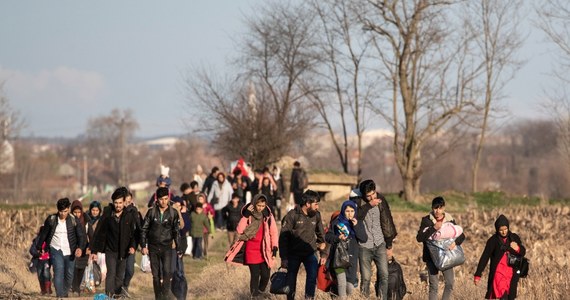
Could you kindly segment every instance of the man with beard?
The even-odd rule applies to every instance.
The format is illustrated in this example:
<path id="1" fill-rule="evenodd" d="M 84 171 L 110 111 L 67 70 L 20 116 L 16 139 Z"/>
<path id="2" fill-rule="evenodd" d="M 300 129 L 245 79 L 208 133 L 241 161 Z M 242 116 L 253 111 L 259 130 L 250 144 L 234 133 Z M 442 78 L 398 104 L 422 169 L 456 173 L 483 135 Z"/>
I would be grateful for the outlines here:
<path id="1" fill-rule="evenodd" d="M 92 244 L 90 245 L 92 254 L 92 260 L 97 261 L 97 253 L 105 253 L 107 272 L 105 287 L 105 293 L 112 298 L 115 295 L 123 295 L 127 294 L 122 290 L 128 255 L 134 255 L 136 247 L 135 234 L 137 220 L 134 214 L 125 212 L 124 207 L 128 192 L 124 186 L 115 190 L 111 197 L 113 202 L 108 210 L 109 214 L 104 214 L 100 221 Z"/>
<path id="2" fill-rule="evenodd" d="M 281 231 L 279 239 L 279 246 L 281 261 L 282 259 L 281 267 L 287 269 L 287 282 L 290 289 L 287 298 L 291 300 L 295 298 L 297 275 L 302 262 L 306 271 L 305 299 L 314 299 L 316 287 L 317 272 L 319 261 L 315 252 L 319 249 L 321 261 L 326 260 L 325 248 L 324 231 L 320 214 L 318 210 L 320 198 L 318 193 L 308 189 L 302 196 L 300 203 L 283 218 Z"/>
<path id="3" fill-rule="evenodd" d="M 155 299 L 170 299 L 174 296 L 171 291 L 171 280 L 173 272 L 172 267 L 172 244 L 175 243 L 176 249 L 180 256 L 182 253 L 179 240 L 180 219 L 177 210 L 170 206 L 170 200 L 168 188 L 164 187 L 159 187 L 156 192 L 158 202 L 153 208 L 149 209 L 145 217 L 141 231 L 141 246 L 143 255 L 149 255 L 153 279 L 153 286 Z"/>

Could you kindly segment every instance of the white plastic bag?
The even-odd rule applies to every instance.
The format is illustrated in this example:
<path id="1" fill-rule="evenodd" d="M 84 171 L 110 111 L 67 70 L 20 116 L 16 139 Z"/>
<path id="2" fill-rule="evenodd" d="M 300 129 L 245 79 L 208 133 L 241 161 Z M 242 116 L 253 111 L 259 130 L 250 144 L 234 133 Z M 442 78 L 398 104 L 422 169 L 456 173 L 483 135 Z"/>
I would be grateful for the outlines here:
<path id="1" fill-rule="evenodd" d="M 455 247 L 453 250 L 449 250 L 449 246 L 453 243 L 455 239 L 446 239 L 442 240 L 427 240 L 426 244 L 430 253 L 430 255 L 434 264 L 438 270 L 443 271 L 454 267 L 463 264 L 465 260 L 464 252 L 461 246 L 457 245 Z"/>
<path id="2" fill-rule="evenodd" d="M 82 291 L 86 291 L 90 293 L 95 293 L 95 284 L 93 270 L 93 263 L 91 259 L 89 259 L 88 265 L 85 270 L 83 278 L 80 286 L 80 290 Z"/>
<path id="3" fill-rule="evenodd" d="M 141 270 L 146 273 L 150 273 L 151 271 L 151 265 L 150 260 L 148 255 L 142 255 L 141 262 L 140 267 L 141 265 Z"/>
<path id="4" fill-rule="evenodd" d="M 192 241 L 192 237 L 188 236 L 187 238 L 186 236 L 187 241 L 187 245 L 188 245 L 185 252 L 185 255 L 192 255 L 192 245 L 193 247 Z"/>
<path id="5" fill-rule="evenodd" d="M 107 271 L 105 255 L 104 253 L 98 253 L 97 256 L 97 263 L 100 267 L 101 271 L 101 282 L 105 281 Z"/>

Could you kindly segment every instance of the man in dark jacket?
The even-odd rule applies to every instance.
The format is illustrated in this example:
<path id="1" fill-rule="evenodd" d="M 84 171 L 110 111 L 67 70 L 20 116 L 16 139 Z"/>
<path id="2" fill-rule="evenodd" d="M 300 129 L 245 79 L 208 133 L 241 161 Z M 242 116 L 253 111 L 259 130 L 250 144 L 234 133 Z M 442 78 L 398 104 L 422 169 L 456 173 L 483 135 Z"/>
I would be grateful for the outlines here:
<path id="1" fill-rule="evenodd" d="M 171 299 L 173 296 L 171 291 L 172 265 L 172 249 L 173 241 L 179 255 L 182 255 L 179 239 L 179 233 L 180 225 L 179 214 L 175 209 L 170 206 L 169 190 L 164 187 L 159 187 L 156 192 L 158 201 L 157 205 L 149 210 L 145 217 L 141 232 L 141 246 L 143 255 L 149 255 L 153 279 L 153 286 L 155 295 L 155 299 Z"/>
<path id="2" fill-rule="evenodd" d="M 429 238 L 441 228 L 444 222 L 449 222 L 456 224 L 454 218 L 449 214 L 445 212 L 445 201 L 443 197 L 437 197 L 432 200 L 432 212 L 428 215 L 422 218 L 419 230 L 416 237 L 417 241 L 423 243 L 423 260 L 426 264 L 429 274 L 429 300 L 437 300 L 439 279 L 439 271 L 436 267 L 432 259 L 428 248 L 426 242 Z M 442 272 L 444 276 L 445 284 L 442 300 L 446 300 L 451 298 L 454 284 L 454 274 L 453 267 Z M 449 247 L 450 251 L 465 240 L 465 235 L 462 232 Z"/>
<path id="3" fill-rule="evenodd" d="M 326 260 L 325 247 L 324 230 L 320 214 L 318 210 L 320 198 L 318 193 L 308 189 L 303 195 L 299 206 L 287 213 L 282 222 L 282 226 L 279 241 L 280 256 L 282 261 L 281 267 L 288 269 L 287 278 L 287 282 L 290 289 L 287 295 L 287 299 L 291 300 L 295 298 L 297 276 L 301 262 L 304 266 L 306 271 L 305 299 L 313 299 L 315 295 L 317 272 L 319 261 L 316 255 L 316 250 L 320 251 L 321 262 Z"/>
<path id="4" fill-rule="evenodd" d="M 113 192 L 111 197 L 113 202 L 105 212 L 99 224 L 95 234 L 93 243 L 90 244 L 93 260 L 97 260 L 97 253 L 105 253 L 107 272 L 105 287 L 105 293 L 112 298 L 115 295 L 126 295 L 126 292 L 122 289 L 128 255 L 134 255 L 136 248 L 136 241 L 135 236 L 137 219 L 135 214 L 125 212 L 124 208 L 125 200 L 128 195 L 126 188 L 119 188 Z"/>
<path id="5" fill-rule="evenodd" d="M 357 195 L 354 199 L 358 205 L 357 218 L 358 221 L 364 222 L 368 239 L 363 243 L 359 243 L 360 247 L 359 256 L 361 279 L 361 294 L 365 297 L 369 298 L 372 261 L 376 264 L 377 276 L 375 287 L 376 297 L 380 297 L 380 292 L 382 295 L 382 299 L 388 299 L 388 259 L 392 257 L 392 243 L 397 234 L 395 226 L 388 203 L 384 197 L 376 191 L 376 184 L 371 179 L 360 182 Z"/>
<path id="6" fill-rule="evenodd" d="M 295 205 L 299 205 L 301 201 L 304 190 L 307 186 L 308 182 L 306 173 L 301 167 L 300 161 L 295 161 L 294 163 L 290 181 L 290 193 L 292 193 L 294 198 Z"/>
<path id="7" fill-rule="evenodd" d="M 142 225 L 143 219 L 141 214 L 135 205 L 133 201 L 133 197 L 131 192 L 125 187 L 123 187 L 123 192 L 127 195 L 125 199 L 125 206 L 124 210 L 126 214 L 132 214 L 136 221 L 134 234 L 135 240 L 135 251 L 140 243 L 140 233 Z M 126 260 L 126 265 L 125 274 L 122 286 L 123 286 L 123 294 L 128 297 L 130 296 L 128 290 L 130 282 L 134 275 L 135 267 L 135 254 L 129 254 Z"/>
<path id="8" fill-rule="evenodd" d="M 211 171 L 211 172 L 207 178 L 205 180 L 204 184 L 202 188 L 202 193 L 209 194 L 211 191 L 213 183 L 217 180 L 217 176 L 219 172 L 219 168 L 216 166 L 214 166 Z"/>
<path id="9" fill-rule="evenodd" d="M 68 293 L 71 287 L 74 273 L 75 257 L 82 257 L 82 251 L 86 246 L 86 235 L 85 230 L 80 221 L 74 216 L 70 214 L 70 209 L 71 203 L 68 198 L 62 198 L 57 201 L 57 205 L 58 213 L 48 216 L 45 221 L 37 242 L 37 250 L 41 257 L 44 252 L 41 248 L 44 241 L 49 248 L 50 259 L 54 269 L 54 283 L 57 297 L 68 297 Z"/>

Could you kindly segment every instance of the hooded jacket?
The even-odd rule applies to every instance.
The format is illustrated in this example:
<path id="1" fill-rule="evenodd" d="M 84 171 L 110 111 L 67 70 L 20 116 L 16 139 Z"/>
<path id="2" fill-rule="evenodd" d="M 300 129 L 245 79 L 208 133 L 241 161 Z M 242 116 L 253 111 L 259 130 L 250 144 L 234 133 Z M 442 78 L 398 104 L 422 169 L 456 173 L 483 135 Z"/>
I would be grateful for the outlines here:
<path id="1" fill-rule="evenodd" d="M 278 245 L 278 232 L 274 217 L 268 206 L 262 212 L 263 218 L 262 222 L 263 230 L 263 237 L 261 247 L 264 260 L 270 268 L 272 267 L 274 262 L 273 251 Z M 230 248 L 226 254 L 224 260 L 228 263 L 241 265 L 245 263 L 245 255 L 246 251 L 245 246 L 246 242 L 238 239 L 234 243 Z M 252 203 L 249 203 L 242 208 L 242 217 L 239 222 L 236 230 L 238 234 L 242 234 L 247 226 L 252 222 L 252 211 L 254 208 Z"/>
<path id="2" fill-rule="evenodd" d="M 509 230 L 506 237 L 506 242 L 503 244 L 503 240 L 498 231 L 501 226 L 505 226 L 509 227 L 509 221 L 504 215 L 500 215 L 495 222 L 496 233 L 491 236 L 487 241 L 484 249 L 479 261 L 475 274 L 476 277 L 480 277 L 490 259 L 490 270 L 488 278 L 487 291 L 485 297 L 488 300 L 493 294 L 493 280 L 499 263 L 504 255 L 508 252 L 524 257 L 526 253 L 526 249 L 523 245 L 519 236 Z M 516 296 L 519 277 L 517 273 L 513 271 L 513 275 L 510 282 L 509 295 L 509 299 L 514 299 Z M 512 248 L 510 247 L 510 243 L 514 241 L 519 245 L 519 251 L 517 252 Z M 502 295 L 498 295 L 499 298 Z"/>

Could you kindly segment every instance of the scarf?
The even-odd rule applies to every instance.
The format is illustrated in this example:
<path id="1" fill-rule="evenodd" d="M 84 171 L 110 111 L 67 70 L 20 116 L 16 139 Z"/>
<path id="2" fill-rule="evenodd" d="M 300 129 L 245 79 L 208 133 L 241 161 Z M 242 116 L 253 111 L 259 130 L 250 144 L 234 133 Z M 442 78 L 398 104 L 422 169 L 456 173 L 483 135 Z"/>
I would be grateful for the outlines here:
<path id="1" fill-rule="evenodd" d="M 356 217 L 357 210 L 357 206 L 356 203 L 350 200 L 344 201 L 341 207 L 341 211 L 338 217 L 338 224 L 342 224 L 345 225 L 348 230 L 349 234 L 350 235 L 346 237 L 348 238 L 353 238 L 355 234 L 352 222 L 346 218 L 345 212 L 346 208 L 350 206 L 350 207 L 354 209 L 355 213 L 354 217 Z M 334 227 L 336 235 L 340 235 L 339 228 Z"/>
<path id="2" fill-rule="evenodd" d="M 244 236 L 246 241 L 251 239 L 255 237 L 260 228 L 261 224 L 263 220 L 263 213 L 259 212 L 254 209 L 251 211 L 250 224 L 248 224 L 244 230 L 243 235 Z"/>

